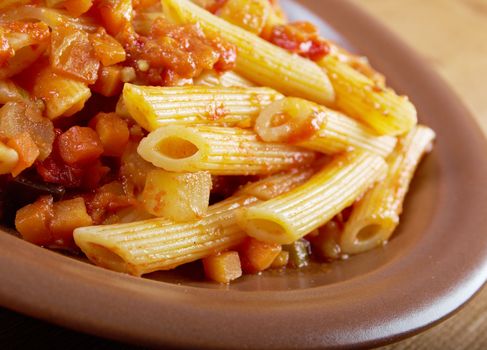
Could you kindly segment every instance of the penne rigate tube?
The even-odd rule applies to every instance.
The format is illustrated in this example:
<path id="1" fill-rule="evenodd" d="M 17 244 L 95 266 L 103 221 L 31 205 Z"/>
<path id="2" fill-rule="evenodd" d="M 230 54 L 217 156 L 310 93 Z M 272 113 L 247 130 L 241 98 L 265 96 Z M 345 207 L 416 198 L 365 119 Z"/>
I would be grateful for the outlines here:
<path id="1" fill-rule="evenodd" d="M 397 141 L 396 137 L 387 135 L 381 136 L 369 128 L 341 113 L 299 98 L 291 98 L 287 97 L 274 102 L 262 110 L 256 121 L 255 130 L 264 141 L 291 143 L 306 148 L 328 154 L 336 154 L 357 149 L 369 151 L 385 157 L 393 151 Z"/>
<path id="2" fill-rule="evenodd" d="M 123 92 L 123 100 L 130 115 L 144 128 L 151 131 L 163 126 L 175 125 L 219 124 L 229 126 L 251 127 L 262 108 L 283 96 L 275 90 L 263 87 L 246 88 L 230 87 L 187 86 L 177 87 L 162 87 L 140 86 L 125 84 Z"/>
<path id="3" fill-rule="evenodd" d="M 211 255 L 236 246 L 242 242 L 246 235 L 236 223 L 235 214 L 238 209 L 256 203 L 257 198 L 249 196 L 240 196 L 231 198 L 210 207 L 206 215 L 200 220 L 182 223 L 176 223 L 166 219 L 159 218 L 124 224 L 92 226 L 79 228 L 74 231 L 74 239 L 76 243 L 91 261 L 97 265 L 113 270 L 138 276 L 159 270 L 168 270 L 176 267 Z"/>
<path id="4" fill-rule="evenodd" d="M 322 104 L 332 104 L 335 98 L 332 85 L 326 73 L 315 63 L 299 56 L 291 54 L 259 37 L 212 14 L 187 0 L 161 0 L 164 12 L 169 18 L 178 23 L 186 24 L 191 23 L 198 23 L 207 35 L 217 35 L 237 46 L 238 50 L 236 72 L 248 79 L 260 85 L 271 87 L 285 94 L 306 98 Z"/>
<path id="5" fill-rule="evenodd" d="M 346 63 L 341 61 L 336 57 L 329 55 L 318 62 L 328 73 L 333 85 L 336 95 L 335 106 L 339 109 L 343 111 L 348 115 L 365 123 L 381 134 L 388 135 L 400 135 L 405 133 L 412 129 L 417 123 L 417 112 L 413 104 L 404 96 L 398 96 L 392 89 L 383 87 L 376 83 L 371 79 L 353 68 Z"/>
<path id="6" fill-rule="evenodd" d="M 399 223 L 399 216 L 402 211 L 403 202 L 415 170 L 423 155 L 431 150 L 432 144 L 435 138 L 435 133 L 430 128 L 423 126 L 417 126 L 409 133 L 399 140 L 397 148 L 387 159 L 389 169 L 387 177 L 372 189 L 359 201 L 355 205 L 350 217 L 345 225 L 340 244 L 342 251 L 348 254 L 357 254 L 374 248 L 384 243 L 388 240 Z"/>
<path id="7" fill-rule="evenodd" d="M 269 200 L 285 193 L 302 184 L 308 180 L 317 170 L 312 167 L 303 167 L 301 168 L 293 169 L 287 172 L 272 175 L 258 181 L 247 184 L 237 191 L 236 195 L 249 195 L 254 196 L 262 200 Z"/>
<path id="8" fill-rule="evenodd" d="M 298 147 L 280 144 L 263 143 L 253 131 L 235 128 L 212 126 L 168 126 L 154 131 L 141 141 L 137 150 L 140 156 L 157 167 L 176 172 L 186 172 L 207 171 L 214 175 L 267 175 L 286 170 L 294 167 L 311 163 L 315 158 L 315 153 Z"/>
<path id="9" fill-rule="evenodd" d="M 194 85 L 207 86 L 213 86 L 236 87 L 254 87 L 256 85 L 232 71 L 229 71 L 221 74 L 216 72 L 211 71 L 207 71 L 195 79 L 194 80 Z"/>
<path id="10" fill-rule="evenodd" d="M 387 165 L 382 157 L 366 152 L 353 152 L 338 157 L 326 166 L 308 181 L 287 193 L 265 202 L 260 203 L 250 208 L 244 208 L 238 214 L 239 225 L 251 236 L 262 241 L 280 244 L 289 244 L 301 238 L 324 224 L 351 204 L 377 181 L 384 177 L 387 172 Z"/>

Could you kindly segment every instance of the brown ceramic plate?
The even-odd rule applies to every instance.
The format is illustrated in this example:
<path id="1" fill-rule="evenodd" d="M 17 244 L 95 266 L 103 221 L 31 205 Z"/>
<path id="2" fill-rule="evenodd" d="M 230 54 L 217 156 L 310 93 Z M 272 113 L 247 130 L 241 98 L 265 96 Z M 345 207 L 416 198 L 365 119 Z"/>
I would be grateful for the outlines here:
<path id="1" fill-rule="evenodd" d="M 481 288 L 487 277 L 487 216 L 484 211 L 487 200 L 487 144 L 468 112 L 444 83 L 412 52 L 381 26 L 344 0 L 312 1 L 299 1 L 320 18 L 328 22 L 356 48 L 367 55 L 399 91 L 409 94 L 419 109 L 421 121 L 433 127 L 439 133 L 436 148 L 421 166 L 408 197 L 400 228 L 390 243 L 385 247 L 324 268 L 314 267 L 306 271 L 245 277 L 228 287 L 221 287 L 187 275 L 184 270 L 169 274 L 160 273 L 142 279 L 111 272 L 29 244 L 9 234 L 0 234 L 0 305 L 75 329 L 116 339 L 153 345 L 166 345 L 182 347 L 223 348 L 307 348 L 379 345 L 417 332 L 452 314 Z"/>

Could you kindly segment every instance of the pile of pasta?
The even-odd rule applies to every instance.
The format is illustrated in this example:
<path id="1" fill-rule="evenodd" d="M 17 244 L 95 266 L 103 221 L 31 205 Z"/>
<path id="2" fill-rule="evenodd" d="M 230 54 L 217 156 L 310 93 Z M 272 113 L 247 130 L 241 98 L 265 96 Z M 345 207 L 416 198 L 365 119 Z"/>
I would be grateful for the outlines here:
<path id="1" fill-rule="evenodd" d="M 288 22 L 277 1 L 265 0 L 35 0 L 7 0 L 0 3 L 0 113 L 0 158 L 2 219 L 8 224 L 10 210 L 14 225 L 23 238 L 42 247 L 80 250 L 96 265 L 138 276 L 160 270 L 166 270 L 201 259 L 207 278 L 226 284 L 245 273 L 254 274 L 270 269 L 307 266 L 312 258 L 323 261 L 340 259 L 384 245 L 398 225 L 403 203 L 414 172 L 423 155 L 431 150 L 436 133 L 417 122 L 416 109 L 407 97 L 397 95 L 363 57 L 354 55 L 321 37 L 311 22 Z"/>

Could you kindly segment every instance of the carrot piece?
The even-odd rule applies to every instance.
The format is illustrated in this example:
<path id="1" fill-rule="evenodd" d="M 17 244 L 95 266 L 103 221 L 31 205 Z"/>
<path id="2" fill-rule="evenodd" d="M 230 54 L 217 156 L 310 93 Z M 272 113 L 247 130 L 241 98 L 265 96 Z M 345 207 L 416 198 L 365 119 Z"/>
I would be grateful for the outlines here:
<path id="1" fill-rule="evenodd" d="M 99 59 L 104 66 L 108 66 L 125 61 L 126 57 L 126 53 L 124 49 L 120 43 L 114 38 L 106 33 L 105 29 L 99 28 L 97 32 L 88 36 L 93 47 L 95 56 Z"/>
<path id="2" fill-rule="evenodd" d="M 103 154 L 107 156 L 116 156 L 120 157 L 122 155 L 129 140 L 130 133 L 126 122 L 115 113 L 105 113 L 101 112 L 90 122 L 90 126 L 95 129 L 100 139 L 103 146 L 104 152 Z"/>
<path id="3" fill-rule="evenodd" d="M 108 97 L 115 96 L 119 95 L 122 91 L 123 85 L 122 76 L 121 72 L 122 72 L 123 67 L 116 65 L 106 67 L 105 66 L 101 67 L 98 74 L 98 78 L 95 84 L 91 86 L 92 90 L 104 96 Z"/>
<path id="4" fill-rule="evenodd" d="M 103 147 L 97 133 L 92 129 L 87 127 L 73 126 L 61 135 L 59 137 L 59 153 L 64 162 L 71 165 L 76 164 L 86 164 L 95 161 L 103 152 Z"/>
<path id="5" fill-rule="evenodd" d="M 69 245 L 72 241 L 73 230 L 79 227 L 89 226 L 93 224 L 92 218 L 88 215 L 85 204 L 84 199 L 80 197 L 69 200 L 64 200 L 53 204 L 53 216 L 51 222 L 50 220 L 49 228 L 51 232 L 53 240 L 55 240 L 57 244 L 64 245 Z"/>
<path id="6" fill-rule="evenodd" d="M 63 5 L 71 16 L 78 17 L 85 13 L 91 8 L 93 4 L 93 0 L 65 0 L 63 4 Z"/>
<path id="7" fill-rule="evenodd" d="M 11 172 L 12 176 L 17 176 L 24 170 L 28 168 L 33 164 L 40 154 L 39 148 L 38 147 L 28 132 L 24 132 L 14 137 L 9 139 L 7 146 L 15 150 L 19 157 L 18 161 L 16 165 Z"/>
<path id="8" fill-rule="evenodd" d="M 239 250 L 242 268 L 245 273 L 257 273 L 265 270 L 269 268 L 282 249 L 281 245 L 263 242 L 249 237 L 241 246 Z"/>
<path id="9" fill-rule="evenodd" d="M 53 199 L 50 195 L 45 197 L 42 197 L 35 202 L 26 206 L 25 206 L 17 211 L 15 221 L 15 227 L 25 240 L 38 245 L 44 245 L 48 244 L 53 240 L 49 228 L 49 223 L 54 214 L 53 209 Z"/>
<path id="10" fill-rule="evenodd" d="M 228 283 L 233 280 L 239 278 L 242 274 L 239 256 L 236 251 L 230 251 L 210 256 L 203 259 L 203 263 L 205 274 L 208 278 L 217 282 L 222 283 Z"/>

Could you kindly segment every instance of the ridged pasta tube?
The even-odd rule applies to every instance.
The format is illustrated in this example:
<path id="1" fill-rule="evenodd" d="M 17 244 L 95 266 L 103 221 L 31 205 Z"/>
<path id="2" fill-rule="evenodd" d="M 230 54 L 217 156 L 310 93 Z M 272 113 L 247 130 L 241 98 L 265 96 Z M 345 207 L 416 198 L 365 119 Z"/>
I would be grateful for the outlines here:
<path id="1" fill-rule="evenodd" d="M 342 62 L 336 57 L 330 55 L 318 62 L 328 73 L 334 87 L 336 95 L 335 105 L 346 114 L 363 122 L 375 129 L 378 133 L 388 135 L 400 135 L 405 133 L 412 129 L 417 123 L 417 113 L 413 104 L 404 96 L 398 96 L 392 89 L 379 86 L 374 81 L 353 68 L 346 63 Z"/>
<path id="2" fill-rule="evenodd" d="M 216 72 L 212 71 L 207 71 L 200 75 L 198 78 L 194 79 L 194 85 L 209 86 L 239 87 L 255 87 L 255 84 L 244 78 L 232 71 L 230 71 L 220 74 Z"/>
<path id="3" fill-rule="evenodd" d="M 95 226 L 79 228 L 74 231 L 74 239 L 76 243 L 91 261 L 97 265 L 117 271 L 129 273 L 137 276 L 159 270 L 168 270 L 183 264 L 197 260 L 236 246 L 242 242 L 246 235 L 236 223 L 235 214 L 238 209 L 256 203 L 257 198 L 249 196 L 240 196 L 231 198 L 210 207 L 206 215 L 200 220 L 183 223 L 176 223 L 166 219 L 159 218 L 125 224 Z"/>
<path id="4" fill-rule="evenodd" d="M 353 152 L 338 157 L 301 186 L 295 188 L 289 192 L 268 201 L 257 204 L 251 208 L 243 209 L 238 215 L 238 221 L 243 230 L 250 236 L 263 241 L 280 244 L 289 244 L 297 240 L 321 226 L 354 202 L 359 197 L 374 183 L 387 174 L 387 166 L 382 157 L 366 152 Z"/>
<path id="5" fill-rule="evenodd" d="M 137 150 L 141 157 L 155 165 L 169 171 L 184 172 L 208 171 L 213 175 L 266 175 L 286 170 L 301 165 L 308 164 L 314 160 L 315 153 L 298 147 L 281 144 L 264 143 L 258 140 L 258 136 L 253 131 L 236 128 L 209 126 L 168 126 L 154 131 L 141 141 Z"/>
<path id="6" fill-rule="evenodd" d="M 258 181 L 247 184 L 237 191 L 236 195 L 249 195 L 254 196 L 262 200 L 269 200 L 285 193 L 306 182 L 317 170 L 312 167 L 303 167 L 301 168 L 293 169 L 287 172 L 272 175 Z"/>
<path id="7" fill-rule="evenodd" d="M 372 189 L 355 205 L 351 215 L 344 228 L 340 244 L 343 252 L 349 254 L 357 254 L 371 249 L 387 241 L 399 223 L 399 216 L 402 211 L 403 202 L 415 170 L 423 155 L 431 149 L 435 134 L 430 128 L 423 126 L 417 126 L 408 134 L 399 140 L 397 148 L 387 159 L 389 169 L 387 177 Z"/>
<path id="8" fill-rule="evenodd" d="M 248 127 L 252 126 L 261 109 L 275 100 L 284 97 L 273 89 L 262 87 L 248 88 L 226 87 L 187 86 L 179 87 L 160 87 L 138 86 L 130 84 L 125 84 L 123 92 L 124 102 L 129 113 L 141 126 L 150 131 L 154 130 L 162 126 L 173 125 L 218 124 L 222 125 Z"/>
<path id="9" fill-rule="evenodd" d="M 291 54 L 259 37 L 212 14 L 187 0 L 161 0 L 164 12 L 171 19 L 178 23 L 198 23 L 207 35 L 217 35 L 237 46 L 238 50 L 236 72 L 248 79 L 263 86 L 269 86 L 285 94 L 306 98 L 322 104 L 331 104 L 334 100 L 334 91 L 329 79 L 325 72 L 318 67 L 315 63 L 299 56 Z"/>
<path id="10" fill-rule="evenodd" d="M 263 109 L 256 121 L 255 130 L 263 140 L 270 142 L 279 142 L 292 143 L 299 146 L 328 154 L 335 154 L 356 149 L 363 149 L 380 155 L 384 157 L 388 156 L 393 150 L 397 141 L 394 136 L 379 136 L 373 130 L 341 113 L 299 98 L 291 98 L 287 97 L 274 102 L 270 105 Z"/>

